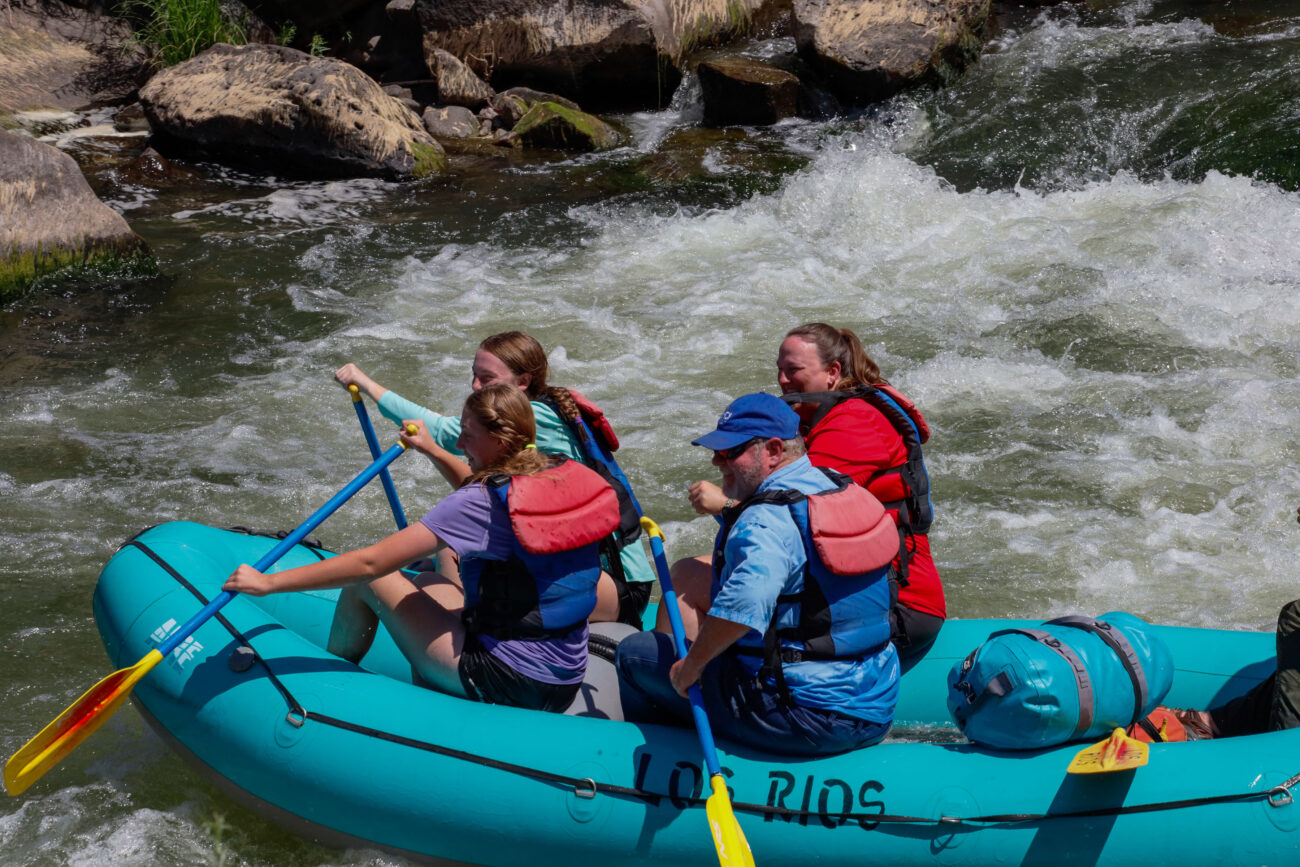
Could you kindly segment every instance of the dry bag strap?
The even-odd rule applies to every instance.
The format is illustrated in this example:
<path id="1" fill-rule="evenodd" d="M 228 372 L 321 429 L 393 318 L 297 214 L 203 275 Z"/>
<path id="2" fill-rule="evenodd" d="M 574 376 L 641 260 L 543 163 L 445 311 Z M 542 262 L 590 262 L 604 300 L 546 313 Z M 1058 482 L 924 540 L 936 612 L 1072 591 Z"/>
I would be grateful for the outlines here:
<path id="1" fill-rule="evenodd" d="M 953 685 L 965 696 L 966 706 L 956 711 L 959 725 L 964 725 L 965 719 L 978 708 L 988 696 L 1003 697 L 1010 693 L 1014 685 L 1004 670 L 986 682 L 984 688 L 977 693 L 970 681 L 969 676 L 980 648 L 976 647 L 963 661 L 959 678 Z"/>
<path id="2" fill-rule="evenodd" d="M 1132 682 L 1134 693 L 1134 712 L 1128 724 L 1136 722 L 1144 716 L 1143 711 L 1149 699 L 1149 689 L 1142 666 L 1132 645 L 1120 631 L 1104 621 L 1081 615 L 1071 615 L 1048 621 L 1048 625 L 1062 625 L 1083 629 L 1094 633 L 1100 638 L 1114 651 L 1121 661 Z"/>
<path id="3" fill-rule="evenodd" d="M 1093 687 L 1085 665 L 1075 652 L 1061 640 L 1042 630 L 1030 628 L 1018 628 L 995 632 L 990 637 L 1007 634 L 1021 634 L 1041 643 L 1053 650 L 1069 664 L 1074 673 L 1079 699 L 1079 717 L 1072 739 L 1080 737 L 1091 727 L 1095 712 L 1095 699 Z"/>

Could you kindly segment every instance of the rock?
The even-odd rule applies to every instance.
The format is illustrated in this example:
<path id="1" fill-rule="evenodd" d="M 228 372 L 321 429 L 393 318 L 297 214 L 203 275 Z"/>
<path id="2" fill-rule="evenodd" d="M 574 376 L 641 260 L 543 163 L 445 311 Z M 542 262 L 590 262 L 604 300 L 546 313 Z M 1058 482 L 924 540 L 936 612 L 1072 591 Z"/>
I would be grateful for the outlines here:
<path id="1" fill-rule="evenodd" d="M 148 132 L 150 128 L 141 105 L 137 101 L 113 114 L 112 120 L 114 129 L 118 132 Z"/>
<path id="2" fill-rule="evenodd" d="M 533 147 L 547 147 L 578 151 L 592 151 L 612 148 L 621 144 L 621 137 L 618 132 L 595 116 L 552 102 L 539 102 L 531 107 L 514 125 L 512 131 L 526 145 Z"/>
<path id="3" fill-rule="evenodd" d="M 121 183 L 152 187 L 159 187 L 169 184 L 197 179 L 200 175 L 189 169 L 176 166 L 152 148 L 147 148 L 134 159 L 115 171 L 118 179 Z"/>
<path id="4" fill-rule="evenodd" d="M 372 176 L 401 180 L 422 177 L 446 169 L 445 153 L 424 128 L 416 114 L 383 92 L 379 85 L 352 66 L 333 58 L 317 58 L 287 47 L 264 45 L 234 46 L 219 44 L 192 59 L 157 74 L 140 92 L 141 102 L 156 136 L 150 142 L 165 154 L 196 154 L 255 169 L 271 169 L 295 176 L 320 177 Z"/>
<path id="5" fill-rule="evenodd" d="M 713 126 L 742 125 L 768 125 L 799 114 L 800 79 L 792 73 L 762 62 L 741 57 L 727 57 L 698 63 L 697 70 L 703 97 L 704 123 Z"/>
<path id="6" fill-rule="evenodd" d="M 75 161 L 56 148 L 24 136 L 0 131 L 0 297 L 23 290 L 43 275 L 70 268 L 120 270 L 124 268 L 147 271 L 155 267 L 147 244 L 131 230 L 122 216 L 97 199 Z"/>
<path id="7" fill-rule="evenodd" d="M 43 108 L 80 109 L 126 101 L 149 74 L 145 52 L 130 41 L 131 29 L 126 20 L 103 16 L 54 0 L 46 0 L 38 5 L 7 2 L 0 6 L 0 113 Z"/>
<path id="8" fill-rule="evenodd" d="M 456 105 L 476 110 L 489 103 L 495 92 L 465 64 L 452 54 L 439 48 L 430 48 L 426 43 L 425 50 L 426 60 L 430 74 L 437 81 L 438 102 L 445 105 Z"/>
<path id="9" fill-rule="evenodd" d="M 799 53 L 826 82 L 831 91 L 842 100 L 859 105 L 882 100 L 911 85 L 951 81 L 969 63 L 979 56 L 980 34 L 989 14 L 990 0 L 826 0 L 793 0 L 793 27 Z"/>
<path id="10" fill-rule="evenodd" d="M 437 139 L 456 139 L 472 137 L 479 133 L 479 123 L 475 114 L 463 106 L 449 106 L 445 107 L 428 107 L 422 117 L 426 130 Z"/>
<path id="11" fill-rule="evenodd" d="M 512 129 L 525 114 L 535 105 L 542 102 L 553 102 L 573 111 L 581 111 L 580 107 L 574 102 L 563 97 L 523 87 L 513 87 L 494 95 L 490 107 L 495 112 L 496 126 Z"/>
<path id="12" fill-rule="evenodd" d="M 425 52 L 440 48 L 483 71 L 488 82 L 530 83 L 588 102 L 604 104 L 632 101 L 639 104 L 659 98 L 659 51 L 652 28 L 634 0 L 417 0 L 416 8 L 424 35 Z M 679 78 L 675 73 L 668 85 L 669 94 Z"/>
<path id="13" fill-rule="evenodd" d="M 219 7 L 221 14 L 228 23 L 239 28 L 246 42 L 274 44 L 278 42 L 277 35 L 268 25 L 240 0 L 220 0 Z"/>
<path id="14" fill-rule="evenodd" d="M 369 0 L 331 0 L 327 4 L 316 0 L 258 0 L 255 6 L 264 19 L 275 22 L 291 22 L 296 26 L 298 34 L 303 36 L 350 24 L 354 13 L 373 3 Z"/>
<path id="15" fill-rule="evenodd" d="M 391 0 L 385 6 L 385 13 L 389 19 L 398 24 L 413 27 L 418 27 L 418 17 L 415 10 L 415 0 Z"/>

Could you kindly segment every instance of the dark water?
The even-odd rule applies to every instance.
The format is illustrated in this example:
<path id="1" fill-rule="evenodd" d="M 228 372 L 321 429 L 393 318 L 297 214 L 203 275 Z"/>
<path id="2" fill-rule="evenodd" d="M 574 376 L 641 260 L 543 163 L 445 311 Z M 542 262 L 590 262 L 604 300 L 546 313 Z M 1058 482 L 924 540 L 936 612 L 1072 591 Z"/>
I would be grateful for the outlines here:
<path id="1" fill-rule="evenodd" d="M 1122 608 L 1164 622 L 1266 630 L 1280 605 L 1295 596 L 1300 408 L 1300 200 L 1296 136 L 1300 99 L 1300 12 L 1290 3 L 1099 2 L 1006 14 L 987 55 L 952 89 L 908 95 L 856 118 L 755 130 L 701 131 L 689 80 L 670 111 L 622 118 L 635 144 L 607 155 L 464 168 L 420 187 L 371 182 L 291 183 L 199 166 L 162 185 L 134 182 L 120 170 L 129 141 L 62 137 L 100 191 L 156 249 L 163 276 L 102 291 L 56 283 L 0 308 L 0 582 L 7 603 L 0 612 L 0 746 L 8 756 L 107 671 L 88 605 L 98 570 L 120 542 L 145 525 L 174 519 L 293 527 L 365 462 L 364 444 L 332 370 L 350 359 L 402 394 L 454 412 L 467 392 L 471 347 L 491 332 L 525 326 L 550 349 L 555 381 L 580 388 L 607 408 L 625 444 L 619 456 L 677 556 L 707 550 L 710 522 L 692 519 L 682 491 L 712 468 L 688 443 L 736 393 L 774 385 L 774 349 L 789 326 L 817 318 L 854 327 L 889 378 L 921 404 L 935 433 L 928 452 L 938 514 L 932 539 L 954 616 L 1045 616 Z M 0 803 L 0 852 L 12 864 L 392 864 L 392 858 L 317 849 L 218 796 L 125 710 L 26 795 Z M 319 533 L 332 546 L 360 545 L 389 529 L 385 499 L 368 490 Z M 410 513 L 434 503 L 443 486 L 414 460 L 396 474 Z"/>

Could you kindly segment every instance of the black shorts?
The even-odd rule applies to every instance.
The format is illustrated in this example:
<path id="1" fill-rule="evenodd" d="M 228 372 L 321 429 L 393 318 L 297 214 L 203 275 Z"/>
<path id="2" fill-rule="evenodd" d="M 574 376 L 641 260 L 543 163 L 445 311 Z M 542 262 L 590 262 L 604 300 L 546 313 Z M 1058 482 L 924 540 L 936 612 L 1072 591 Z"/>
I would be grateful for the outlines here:
<path id="1" fill-rule="evenodd" d="M 570 706 L 581 688 L 581 682 L 570 684 L 552 684 L 539 681 L 515 671 L 486 650 L 476 634 L 471 633 L 466 636 L 458 671 L 462 685 L 469 699 L 479 702 L 561 713 Z"/>
<path id="2" fill-rule="evenodd" d="M 943 618 L 916 610 L 895 601 L 890 611 L 891 638 L 897 649 L 900 662 L 904 669 L 908 668 L 922 657 L 934 643 L 944 622 Z"/>
<path id="3" fill-rule="evenodd" d="M 646 581 L 630 582 L 624 581 L 620 582 L 616 581 L 618 596 L 619 608 L 617 622 L 624 623 L 638 629 L 643 629 L 643 616 L 648 604 L 654 582 Z"/>

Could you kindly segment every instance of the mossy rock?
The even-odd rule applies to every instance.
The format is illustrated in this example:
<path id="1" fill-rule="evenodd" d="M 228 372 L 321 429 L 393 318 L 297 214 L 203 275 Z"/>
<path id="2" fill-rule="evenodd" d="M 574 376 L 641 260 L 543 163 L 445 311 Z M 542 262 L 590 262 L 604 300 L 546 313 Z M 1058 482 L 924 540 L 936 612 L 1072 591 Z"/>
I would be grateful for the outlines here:
<path id="1" fill-rule="evenodd" d="M 513 130 L 527 146 L 554 148 L 583 152 L 604 150 L 620 146 L 623 137 L 611 126 L 593 115 L 552 102 L 535 103 L 514 125 Z"/>
<path id="2" fill-rule="evenodd" d="M 51 248 L 38 251 L 11 249 L 8 255 L 0 259 L 0 300 L 6 300 L 41 284 L 57 274 L 60 278 L 88 280 L 94 282 L 111 282 L 117 280 L 132 280 L 156 275 L 158 271 L 156 261 L 143 244 L 123 243 L 106 243 L 67 249 Z"/>
<path id="3" fill-rule="evenodd" d="M 417 142 L 410 142 L 409 147 L 415 162 L 415 166 L 410 173 L 411 178 L 419 179 L 442 173 L 448 169 L 448 159 L 445 150 L 436 142 L 429 144 Z"/>

